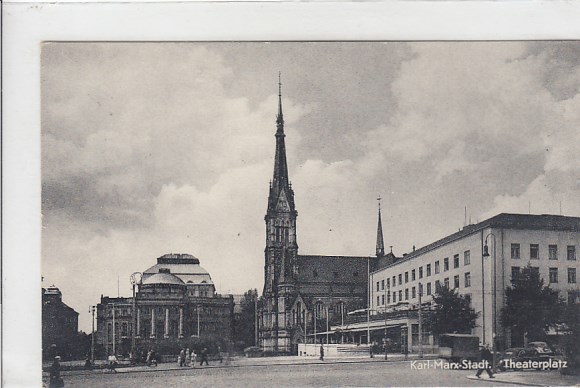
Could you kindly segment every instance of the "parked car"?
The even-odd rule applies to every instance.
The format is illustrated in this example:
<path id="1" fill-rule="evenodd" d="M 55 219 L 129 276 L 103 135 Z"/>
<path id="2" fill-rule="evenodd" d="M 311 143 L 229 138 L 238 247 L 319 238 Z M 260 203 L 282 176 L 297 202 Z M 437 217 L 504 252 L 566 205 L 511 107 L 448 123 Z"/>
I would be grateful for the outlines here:
<path id="1" fill-rule="evenodd" d="M 536 350 L 538 357 L 542 360 L 547 360 L 551 359 L 554 355 L 554 353 L 545 342 L 529 342 L 527 348 L 528 348 Z"/>
<path id="2" fill-rule="evenodd" d="M 510 348 L 506 349 L 503 353 L 498 354 L 498 359 L 497 368 L 502 371 L 506 371 L 509 367 L 510 363 L 507 361 L 514 361 L 518 356 L 520 352 L 524 348 Z"/>

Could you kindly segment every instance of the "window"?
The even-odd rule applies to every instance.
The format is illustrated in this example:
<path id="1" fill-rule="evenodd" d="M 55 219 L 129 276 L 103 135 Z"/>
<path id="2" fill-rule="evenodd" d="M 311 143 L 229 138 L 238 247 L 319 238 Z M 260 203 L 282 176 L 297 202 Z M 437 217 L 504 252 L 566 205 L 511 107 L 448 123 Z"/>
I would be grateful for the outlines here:
<path id="1" fill-rule="evenodd" d="M 381 289 L 384 290 L 385 288 L 385 280 L 383 280 L 385 279 L 381 280 Z"/>
<path id="2" fill-rule="evenodd" d="M 519 276 L 520 272 L 520 267 L 511 267 L 511 276 L 512 280 L 517 278 Z"/>
<path id="3" fill-rule="evenodd" d="M 405 289 L 405 300 L 408 300 L 409 298 L 409 289 L 407 289 L 409 288 Z"/>
<path id="4" fill-rule="evenodd" d="M 576 254 L 575 247 L 574 245 L 570 246 L 571 245 L 567 246 L 567 260 L 576 260 Z"/>
<path id="5" fill-rule="evenodd" d="M 391 279 L 387 278 L 387 288 L 390 288 L 390 280 Z"/>
<path id="6" fill-rule="evenodd" d="M 514 259 L 520 259 L 520 244 L 518 243 L 512 243 L 511 246 L 511 258 Z"/>
<path id="7" fill-rule="evenodd" d="M 409 279 L 409 275 L 408 272 L 405 272 L 405 283 L 408 283 Z"/>
<path id="8" fill-rule="evenodd" d="M 444 272 L 449 270 L 449 258 L 444 258 Z"/>
<path id="9" fill-rule="evenodd" d="M 454 268 L 459 268 L 460 265 L 459 254 L 455 254 L 457 255 L 454 255 Z"/>
<path id="10" fill-rule="evenodd" d="M 402 298 L 402 290 L 399 290 L 399 301 L 400 301 L 404 300 Z"/>
<path id="11" fill-rule="evenodd" d="M 419 283 L 418 288 L 419 296 L 423 296 L 423 284 L 421 283 Z"/>
<path id="12" fill-rule="evenodd" d="M 380 302 L 380 296 L 377 295 L 376 297 L 377 301 L 376 304 L 379 305 L 380 305 L 379 300 Z"/>
<path id="13" fill-rule="evenodd" d="M 395 292 L 393 292 L 393 303 L 396 303 L 397 297 L 397 293 Z"/>
<path id="14" fill-rule="evenodd" d="M 415 299 L 416 297 L 416 287 L 412 287 L 412 299 Z"/>
<path id="15" fill-rule="evenodd" d="M 470 263 L 470 250 L 468 250 L 464 252 L 464 265 L 469 265 Z"/>
<path id="16" fill-rule="evenodd" d="M 423 266 L 419 267 L 419 279 L 422 279 L 423 277 L 423 267 L 421 267 Z"/>
<path id="17" fill-rule="evenodd" d="M 376 283 L 376 291 L 379 291 L 380 289 L 380 283 L 378 280 Z"/>
<path id="18" fill-rule="evenodd" d="M 435 262 L 435 266 L 434 270 L 435 274 L 439 274 L 440 272 L 440 262 L 438 261 Z"/>
<path id="19" fill-rule="evenodd" d="M 558 283 L 558 268 L 549 268 L 549 282 L 552 283 Z"/>
<path id="20" fill-rule="evenodd" d="M 441 286 L 440 281 L 438 280 L 436 280 L 435 285 L 435 290 L 436 292 L 440 290 Z"/>
<path id="21" fill-rule="evenodd" d="M 426 276 L 431 276 L 431 264 L 427 264 L 426 267 Z"/>
<path id="22" fill-rule="evenodd" d="M 470 272 L 466 272 L 464 275 L 464 284 L 466 288 L 467 288 L 471 286 L 471 276 Z"/>
<path id="23" fill-rule="evenodd" d="M 394 275 L 392 278 L 392 286 L 395 287 L 396 285 L 396 278 Z"/>
<path id="24" fill-rule="evenodd" d="M 470 307 L 472 303 L 472 299 L 471 294 L 466 294 L 464 295 L 465 299 L 469 302 L 468 303 Z"/>
<path id="25" fill-rule="evenodd" d="M 575 282 L 576 284 L 576 268 L 569 268 L 567 269 L 568 275 L 568 283 L 574 284 Z"/>
<path id="26" fill-rule="evenodd" d="M 556 260 L 558 259 L 557 250 L 557 245 L 550 245 L 548 246 L 549 260 Z"/>
<path id="27" fill-rule="evenodd" d="M 385 305 L 385 295 L 383 295 L 385 294 L 381 295 L 382 305 Z"/>
<path id="28" fill-rule="evenodd" d="M 414 268 L 411 272 L 411 280 L 414 281 L 416 280 L 416 271 Z"/>
<path id="29" fill-rule="evenodd" d="M 391 301 L 391 294 L 389 290 L 387 293 L 387 303 L 391 304 L 390 303 Z"/>
<path id="30" fill-rule="evenodd" d="M 401 285 L 402 283 L 402 274 L 399 274 L 398 277 L 399 283 L 397 284 Z"/>
<path id="31" fill-rule="evenodd" d="M 571 305 L 576 303 L 576 299 L 577 291 L 568 291 L 568 304 Z"/>
<path id="32" fill-rule="evenodd" d="M 444 279 L 444 287 L 448 289 L 450 285 L 450 282 L 448 277 Z"/>
<path id="33" fill-rule="evenodd" d="M 530 259 L 539 259 L 539 244 L 530 244 Z"/>
<path id="34" fill-rule="evenodd" d="M 427 285 L 427 295 L 431 295 L 431 282 L 428 282 Z"/>
<path id="35" fill-rule="evenodd" d="M 460 282 L 459 275 L 455 275 L 454 278 L 454 289 L 455 289 L 459 288 L 460 284 Z"/>

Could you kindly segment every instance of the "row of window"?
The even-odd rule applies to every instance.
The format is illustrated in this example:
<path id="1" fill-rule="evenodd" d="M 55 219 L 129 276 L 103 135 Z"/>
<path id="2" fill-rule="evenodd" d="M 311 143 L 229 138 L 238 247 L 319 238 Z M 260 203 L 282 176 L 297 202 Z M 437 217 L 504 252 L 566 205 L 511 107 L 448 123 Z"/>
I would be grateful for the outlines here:
<path id="1" fill-rule="evenodd" d="M 386 298 L 386 304 L 390 304 L 392 295 L 392 303 L 396 303 L 405 300 L 414 299 L 418 297 L 417 291 L 417 287 L 413 286 L 410 290 L 408 289 L 390 292 L 390 290 L 386 291 L 384 294 L 375 296 L 377 305 L 385 305 L 385 296 Z M 434 282 L 435 291 L 436 290 L 443 286 L 449 289 L 450 287 L 450 278 L 446 277 L 443 281 L 443 285 L 439 279 Z M 466 272 L 463 277 L 464 279 L 464 287 L 467 288 L 471 287 L 471 272 Z M 453 278 L 453 288 L 455 289 L 460 287 L 460 275 L 455 275 Z M 433 291 L 432 288 L 432 282 L 428 282 L 426 285 L 426 295 L 431 295 Z M 418 292 L 422 294 L 423 292 L 423 284 L 419 283 L 418 288 Z"/>
<path id="2" fill-rule="evenodd" d="M 551 284 L 555 283 L 559 283 L 559 270 L 555 267 L 551 267 L 548 272 L 549 278 L 549 283 Z M 567 279 L 569 284 L 576 284 L 576 268 L 567 268 Z M 521 267 L 511 267 L 511 275 L 513 279 L 518 276 L 521 270 Z M 533 272 L 534 271 L 539 274 L 539 267 L 531 267 Z"/>
<path id="3" fill-rule="evenodd" d="M 529 259 L 540 259 L 540 244 L 529 244 Z M 548 260 L 558 260 L 558 246 L 554 244 L 550 244 L 548 247 Z M 520 248 L 521 248 L 519 243 L 511 243 L 511 259 L 520 259 Z M 568 245 L 566 253 L 567 260 L 573 261 L 576 260 L 576 247 L 573 245 Z"/>
<path id="4" fill-rule="evenodd" d="M 418 278 L 428 277 L 432 275 L 432 268 L 431 264 L 426 264 L 424 272 L 423 270 L 423 266 L 419 267 L 417 271 L 416 269 L 411 270 L 411 281 L 415 281 L 418 274 Z M 403 285 L 403 273 L 397 275 L 387 279 L 386 280 L 386 287 L 388 288 L 397 286 L 397 278 L 398 280 L 398 285 Z M 468 250 L 463 253 L 463 263 L 465 267 L 470 264 L 470 251 Z M 455 269 L 460 267 L 460 255 L 456 253 L 453 257 L 453 268 Z M 443 259 L 443 272 L 449 271 L 450 267 L 450 261 L 448 257 Z M 376 291 L 385 290 L 385 280 L 376 282 Z M 440 260 L 434 261 L 434 274 L 440 274 Z M 409 273 L 407 270 L 404 274 L 404 283 L 409 283 Z"/>

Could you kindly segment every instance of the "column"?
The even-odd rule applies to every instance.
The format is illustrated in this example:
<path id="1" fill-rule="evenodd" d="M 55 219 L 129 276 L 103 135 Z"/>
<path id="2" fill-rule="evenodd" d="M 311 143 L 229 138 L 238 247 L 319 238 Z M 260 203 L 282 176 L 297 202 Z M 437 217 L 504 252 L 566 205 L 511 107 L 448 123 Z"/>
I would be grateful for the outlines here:
<path id="1" fill-rule="evenodd" d="M 155 307 L 152 307 L 151 310 L 151 333 L 150 337 L 153 338 L 157 337 L 156 336 L 156 332 L 155 317 Z"/>
<path id="2" fill-rule="evenodd" d="M 165 312 L 165 330 L 164 337 L 167 338 L 169 337 L 169 308 L 166 307 Z"/>
<path id="3" fill-rule="evenodd" d="M 140 338 L 141 328 L 141 320 L 140 322 L 141 316 L 141 308 L 137 308 L 137 314 L 136 331 L 136 337 L 139 338 Z"/>
<path id="4" fill-rule="evenodd" d="M 183 308 L 181 305 L 179 308 L 179 337 L 182 338 L 183 338 Z"/>

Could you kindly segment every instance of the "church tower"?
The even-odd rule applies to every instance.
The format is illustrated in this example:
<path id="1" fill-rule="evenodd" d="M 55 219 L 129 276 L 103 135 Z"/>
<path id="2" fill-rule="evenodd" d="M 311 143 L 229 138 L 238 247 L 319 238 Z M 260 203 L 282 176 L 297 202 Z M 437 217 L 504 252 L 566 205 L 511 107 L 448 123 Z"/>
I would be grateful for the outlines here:
<path id="1" fill-rule="evenodd" d="M 262 312 L 262 349 L 267 351 L 280 352 L 290 352 L 290 334 L 287 327 L 289 324 L 288 305 L 295 290 L 297 271 L 297 256 L 298 248 L 296 234 L 296 224 L 297 212 L 295 208 L 294 195 L 288 174 L 285 144 L 284 124 L 281 93 L 281 81 L 279 75 L 278 112 L 276 119 L 276 145 L 273 178 L 270 184 L 267 211 L 265 216 L 266 232 L 265 262 L 264 273 L 265 274 L 263 295 L 265 302 Z"/>

